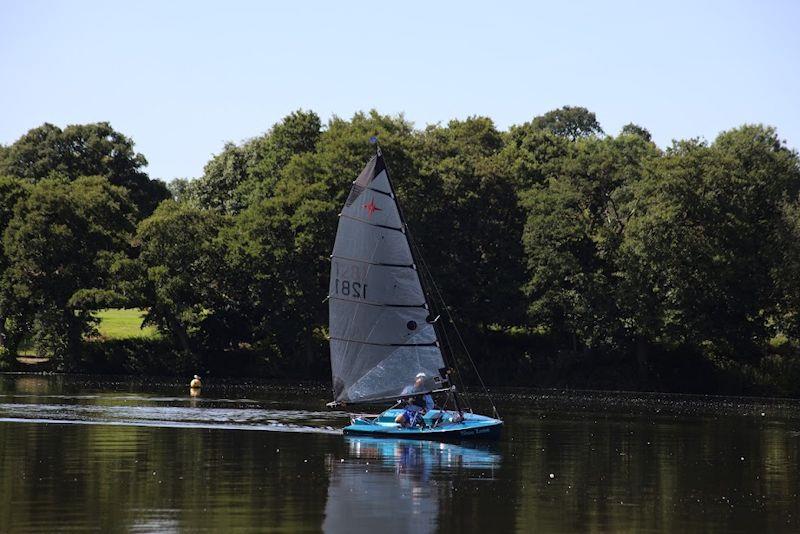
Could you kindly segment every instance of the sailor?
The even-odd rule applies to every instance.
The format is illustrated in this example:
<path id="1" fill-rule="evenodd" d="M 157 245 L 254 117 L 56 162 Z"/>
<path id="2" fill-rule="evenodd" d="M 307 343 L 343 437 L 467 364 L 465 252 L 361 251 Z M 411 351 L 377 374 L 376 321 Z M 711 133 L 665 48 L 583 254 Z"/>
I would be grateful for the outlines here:
<path id="1" fill-rule="evenodd" d="M 400 424 L 403 428 L 409 428 L 418 425 L 424 426 L 423 415 L 434 408 L 434 402 L 432 396 L 428 393 L 421 395 L 415 395 L 406 398 L 406 406 L 403 412 L 396 417 L 395 422 Z M 422 392 L 426 390 L 425 383 L 427 376 L 423 371 L 416 375 L 414 384 L 403 389 L 402 395 L 411 395 L 416 392 Z"/>
<path id="2" fill-rule="evenodd" d="M 195 374 L 189 385 L 191 390 L 200 389 L 202 386 L 202 384 L 199 376 Z"/>

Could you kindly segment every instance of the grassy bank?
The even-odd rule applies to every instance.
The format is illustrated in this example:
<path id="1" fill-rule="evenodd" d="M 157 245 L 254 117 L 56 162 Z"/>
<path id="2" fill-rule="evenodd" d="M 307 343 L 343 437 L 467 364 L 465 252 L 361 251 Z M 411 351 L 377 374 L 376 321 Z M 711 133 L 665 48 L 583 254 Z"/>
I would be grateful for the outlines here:
<path id="1" fill-rule="evenodd" d="M 145 341 L 161 341 L 161 335 L 154 326 L 142 326 L 145 311 L 138 308 L 130 309 L 106 309 L 98 311 L 93 314 L 99 321 L 96 326 L 97 335 L 87 340 L 90 344 L 99 344 L 110 341 L 138 340 Z M 25 339 L 19 346 L 17 350 L 18 361 L 22 364 L 33 364 L 40 365 L 46 362 L 49 355 L 45 354 L 39 354 L 35 347 L 30 339 Z"/>
<path id="2" fill-rule="evenodd" d="M 132 309 L 107 309 L 98 311 L 93 314 L 99 321 L 97 328 L 100 339 L 105 340 L 146 339 L 158 339 L 160 335 L 154 326 L 142 326 L 145 310 L 134 308 Z"/>

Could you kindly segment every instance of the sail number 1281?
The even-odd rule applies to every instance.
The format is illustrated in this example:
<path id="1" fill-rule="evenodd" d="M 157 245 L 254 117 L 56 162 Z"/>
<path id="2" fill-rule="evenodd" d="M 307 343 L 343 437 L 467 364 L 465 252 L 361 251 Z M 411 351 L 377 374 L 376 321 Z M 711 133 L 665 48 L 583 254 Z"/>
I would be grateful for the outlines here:
<path id="1" fill-rule="evenodd" d="M 335 293 L 339 295 L 355 298 L 366 299 L 367 285 L 359 282 L 352 282 L 348 280 L 340 280 L 336 277 L 335 282 Z"/>

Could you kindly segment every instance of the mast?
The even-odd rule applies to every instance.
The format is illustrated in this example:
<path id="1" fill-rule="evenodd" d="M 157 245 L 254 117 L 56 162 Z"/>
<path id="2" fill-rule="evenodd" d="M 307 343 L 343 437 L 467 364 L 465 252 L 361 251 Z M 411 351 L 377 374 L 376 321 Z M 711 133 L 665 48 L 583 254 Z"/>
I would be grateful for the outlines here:
<path id="1" fill-rule="evenodd" d="M 433 313 L 428 302 L 431 302 L 430 293 L 426 286 L 427 284 L 419 268 L 419 254 L 415 243 L 411 237 L 411 231 L 404 214 L 403 209 L 399 201 L 396 197 L 396 189 L 393 182 L 379 145 L 375 138 L 376 150 L 376 155 L 382 162 L 388 181 L 393 192 L 392 197 L 395 201 L 403 228 L 405 237 L 410 249 L 411 255 L 414 262 L 413 266 L 419 278 L 423 293 L 425 297 L 425 307 L 431 315 Z M 437 335 L 436 345 L 440 348 L 445 365 L 444 369 L 440 370 L 440 374 L 441 378 L 451 384 L 450 374 L 452 363 L 441 344 L 441 338 L 437 324 L 439 318 L 438 316 L 429 321 Z"/>

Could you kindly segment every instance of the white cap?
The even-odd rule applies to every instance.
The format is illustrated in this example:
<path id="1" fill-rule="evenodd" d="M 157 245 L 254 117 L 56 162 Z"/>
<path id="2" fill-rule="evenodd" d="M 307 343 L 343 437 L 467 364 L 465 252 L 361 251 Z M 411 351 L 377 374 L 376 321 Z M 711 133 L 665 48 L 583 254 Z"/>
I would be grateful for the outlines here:
<path id="1" fill-rule="evenodd" d="M 425 378 L 428 376 L 423 372 L 421 372 L 416 375 L 416 378 Z"/>

